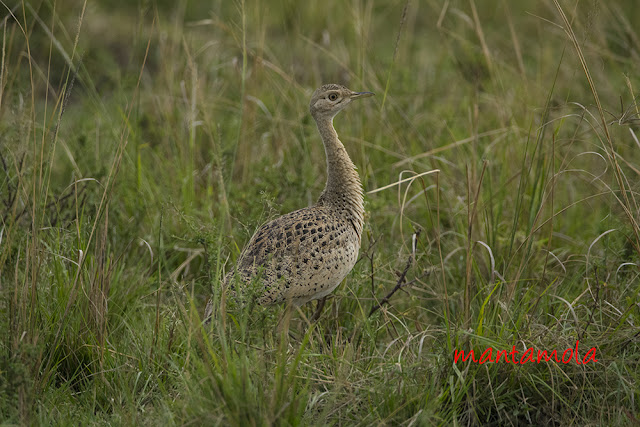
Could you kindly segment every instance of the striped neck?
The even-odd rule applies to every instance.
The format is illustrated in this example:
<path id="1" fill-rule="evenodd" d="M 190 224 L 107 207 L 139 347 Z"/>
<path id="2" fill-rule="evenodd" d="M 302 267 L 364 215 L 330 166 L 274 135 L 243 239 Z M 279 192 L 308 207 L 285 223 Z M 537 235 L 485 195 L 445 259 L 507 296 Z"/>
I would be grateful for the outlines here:
<path id="1" fill-rule="evenodd" d="M 325 148 L 327 167 L 327 179 L 325 188 L 318 200 L 318 204 L 333 206 L 347 220 L 351 222 L 359 238 L 361 237 L 364 221 L 364 202 L 362 185 L 355 166 L 351 160 L 344 146 L 340 140 L 333 126 L 333 118 L 316 118 L 317 126 Z"/>

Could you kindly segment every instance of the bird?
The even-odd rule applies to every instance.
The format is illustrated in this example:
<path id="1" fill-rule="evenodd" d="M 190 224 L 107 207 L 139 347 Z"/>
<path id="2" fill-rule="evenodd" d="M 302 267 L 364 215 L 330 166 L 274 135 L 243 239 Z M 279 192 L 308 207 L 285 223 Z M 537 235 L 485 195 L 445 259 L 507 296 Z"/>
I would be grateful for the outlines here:
<path id="1" fill-rule="evenodd" d="M 262 305 L 270 305 L 287 302 L 296 308 L 312 300 L 319 300 L 315 319 L 324 304 L 324 298 L 336 288 L 353 268 L 358 258 L 364 223 L 364 204 L 363 189 L 356 167 L 350 158 L 333 125 L 333 118 L 354 100 L 374 96 L 373 92 L 355 92 L 340 84 L 327 84 L 318 88 L 311 96 L 309 111 L 315 121 L 325 149 L 327 172 L 327 177 L 324 189 L 314 205 L 294 211 L 276 218 L 262 225 L 254 234 L 241 252 L 233 271 L 228 272 L 222 281 L 223 289 L 237 285 L 247 285 L 259 279 L 257 302 Z M 209 324 L 213 311 L 213 298 L 209 298 L 204 315 L 205 322 Z"/>

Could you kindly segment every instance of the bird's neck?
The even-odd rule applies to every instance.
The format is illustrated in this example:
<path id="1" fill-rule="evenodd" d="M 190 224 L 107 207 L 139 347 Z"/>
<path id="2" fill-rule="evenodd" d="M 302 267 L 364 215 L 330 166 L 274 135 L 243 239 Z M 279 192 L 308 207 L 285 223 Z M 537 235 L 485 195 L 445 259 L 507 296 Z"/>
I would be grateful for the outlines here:
<path id="1" fill-rule="evenodd" d="M 325 148 L 327 164 L 327 180 L 325 188 L 317 203 L 333 206 L 347 220 L 351 221 L 358 236 L 361 237 L 364 220 L 364 203 L 362 185 L 355 166 L 351 160 L 344 146 L 340 140 L 333 126 L 333 118 L 321 118 L 315 120 Z"/>

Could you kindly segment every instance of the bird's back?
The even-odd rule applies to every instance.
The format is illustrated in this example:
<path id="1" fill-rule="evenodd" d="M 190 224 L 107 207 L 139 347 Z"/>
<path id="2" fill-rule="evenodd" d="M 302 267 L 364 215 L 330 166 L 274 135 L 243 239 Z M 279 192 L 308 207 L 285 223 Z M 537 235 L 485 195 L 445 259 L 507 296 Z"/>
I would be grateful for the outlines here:
<path id="1" fill-rule="evenodd" d="M 353 224 L 332 206 L 319 204 L 311 207 L 298 210 L 277 218 L 265 224 L 258 229 L 244 249 L 236 265 L 239 280 L 245 283 L 257 279 L 264 290 L 259 299 L 259 304 L 272 304 L 291 300 L 296 306 L 327 295 L 335 288 L 355 265 L 360 245 L 360 238 Z M 234 271 L 225 278 L 225 282 L 231 282 Z"/>

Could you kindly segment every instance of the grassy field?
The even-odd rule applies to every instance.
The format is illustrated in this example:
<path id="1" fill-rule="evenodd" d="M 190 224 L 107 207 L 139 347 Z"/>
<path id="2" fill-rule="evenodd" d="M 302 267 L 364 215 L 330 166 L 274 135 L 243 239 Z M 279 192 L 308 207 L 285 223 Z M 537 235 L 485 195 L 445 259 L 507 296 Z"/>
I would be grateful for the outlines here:
<path id="1" fill-rule="evenodd" d="M 640 118 L 635 94 L 640 86 L 640 10 L 633 0 L 512 2 L 507 0 L 337 1 L 80 1 L 2 2 L 0 95 L 0 424 L 91 425 L 481 425 L 638 425 L 640 417 Z M 360 261 L 328 301 L 320 321 L 309 325 L 313 303 L 294 313 L 287 334 L 278 326 L 286 307 L 230 304 L 208 330 L 200 324 L 204 307 L 253 231 L 267 219 L 314 203 L 325 183 L 324 149 L 308 111 L 309 96 L 320 84 L 334 82 L 377 95 L 354 104 L 334 121 L 363 181 L 367 214 Z M 567 362 L 455 362 L 457 352 L 514 351 L 558 350 L 559 356 L 579 340 L 579 358 Z M 577 363 L 593 347 L 597 361 Z"/>

